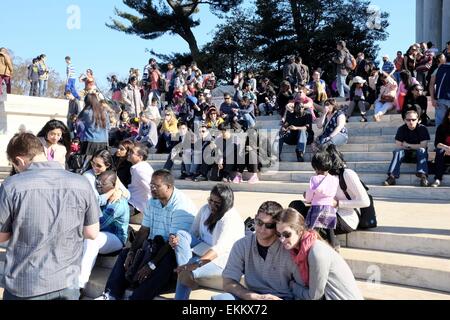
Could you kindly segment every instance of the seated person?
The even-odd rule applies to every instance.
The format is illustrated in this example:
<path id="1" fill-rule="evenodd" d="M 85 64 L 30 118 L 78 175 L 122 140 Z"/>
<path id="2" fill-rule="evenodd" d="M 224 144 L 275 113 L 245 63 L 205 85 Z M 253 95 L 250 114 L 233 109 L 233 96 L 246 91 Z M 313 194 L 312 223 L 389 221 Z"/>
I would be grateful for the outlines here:
<path id="1" fill-rule="evenodd" d="M 125 246 L 128 236 L 129 216 L 129 207 L 126 199 L 122 197 L 118 200 L 114 202 L 109 201 L 106 205 L 101 207 L 102 211 L 102 216 L 100 219 L 100 232 L 95 240 L 84 239 L 83 253 L 81 263 L 81 269 L 79 279 L 79 286 L 82 290 L 89 280 L 90 275 L 98 254 L 109 254 L 120 250 Z M 96 187 L 99 194 L 105 194 L 115 189 L 117 178 L 117 174 L 113 171 L 109 170 L 104 172 L 99 175 L 96 181 Z"/>
<path id="2" fill-rule="evenodd" d="M 301 290 L 295 291 L 294 283 L 300 284 L 303 283 L 297 268 L 292 260 L 289 252 L 283 248 L 276 234 L 276 223 L 275 218 L 283 209 L 279 203 L 271 201 L 266 201 L 259 208 L 255 220 L 256 233 L 250 233 L 243 238 L 237 241 L 233 246 L 224 270 L 222 274 L 223 280 L 223 289 L 228 293 L 213 296 L 211 300 L 292 300 L 301 297 Z M 241 279 L 244 275 L 245 287 L 241 283 Z"/>
<path id="3" fill-rule="evenodd" d="M 175 298 L 177 300 L 188 300 L 192 289 L 196 289 L 199 285 L 199 279 L 210 283 L 216 278 L 221 278 L 223 270 L 230 254 L 231 248 L 236 241 L 244 237 L 244 224 L 240 215 L 234 207 L 234 197 L 232 189 L 228 185 L 222 184 L 218 184 L 212 188 L 208 201 L 208 204 L 202 207 L 197 215 L 191 228 L 190 232 L 180 231 L 175 235 L 169 238 L 169 242 L 174 250 L 179 260 L 177 261 L 179 266 L 176 270 L 178 274 L 178 279 Z M 204 250 L 200 250 L 202 246 Z"/>
<path id="4" fill-rule="evenodd" d="M 404 100 L 404 104 L 402 110 L 402 118 L 405 119 L 406 112 L 410 110 L 416 110 L 419 115 L 420 123 L 423 125 L 427 126 L 428 123 L 427 110 L 428 101 L 426 96 L 423 93 L 423 87 L 419 84 L 415 84 L 409 88 L 406 95 Z"/>
<path id="5" fill-rule="evenodd" d="M 284 142 L 290 145 L 296 145 L 297 162 L 303 162 L 307 144 L 311 144 L 314 139 L 314 133 L 312 129 L 312 115 L 306 112 L 306 106 L 296 102 L 295 105 L 287 108 L 285 120 L 280 130 L 279 151 L 279 159 L 281 162 L 281 155 Z M 291 113 L 289 109 L 293 109 Z"/>
<path id="6" fill-rule="evenodd" d="M 396 180 L 400 175 L 400 168 L 401 164 L 405 159 L 405 157 L 412 158 L 416 157 L 417 165 L 417 171 L 416 175 L 420 178 L 420 182 L 421 186 L 426 187 L 430 184 L 427 179 L 428 173 L 428 165 L 427 167 L 428 155 L 427 148 L 430 137 L 428 130 L 426 127 L 418 123 L 419 119 L 418 113 L 414 110 L 409 110 L 405 116 L 405 125 L 400 126 L 395 137 L 396 143 L 396 148 L 393 152 L 393 157 L 388 172 L 388 177 L 384 184 L 385 186 L 394 185 L 396 184 Z"/>
<path id="7" fill-rule="evenodd" d="M 245 131 L 250 128 L 254 128 L 256 124 L 256 118 L 254 113 L 255 111 L 254 105 L 250 100 L 248 96 L 244 96 L 241 101 L 241 105 L 238 114 L 239 115 L 232 120 L 237 121 L 242 125 L 244 131 Z"/>
<path id="8" fill-rule="evenodd" d="M 152 121 L 152 117 L 151 113 L 147 110 L 140 113 L 140 120 L 139 131 L 137 136 L 134 140 L 145 145 L 149 148 L 156 147 L 158 140 L 157 125 Z"/>
<path id="9" fill-rule="evenodd" d="M 440 187 L 441 183 L 445 169 L 445 161 L 446 159 L 448 164 L 450 161 L 450 109 L 447 109 L 444 120 L 442 124 L 438 126 L 436 133 L 435 141 L 436 153 L 435 163 L 436 169 L 435 180 L 431 187 Z"/>
<path id="10" fill-rule="evenodd" d="M 361 114 L 361 118 L 360 122 L 367 122 L 367 119 L 365 115 L 367 110 L 371 106 L 368 102 L 369 94 L 368 86 L 366 84 L 367 81 L 358 76 L 353 79 L 353 84 L 350 89 L 350 102 L 349 106 L 347 110 L 347 117 L 350 118 L 356 106 L 359 108 Z"/>
<path id="11" fill-rule="evenodd" d="M 237 116 L 240 108 L 237 102 L 233 101 L 231 95 L 225 92 L 224 97 L 224 102 L 221 104 L 220 109 L 220 117 L 222 117 L 225 121 L 226 122 L 231 122 L 234 117 Z"/>

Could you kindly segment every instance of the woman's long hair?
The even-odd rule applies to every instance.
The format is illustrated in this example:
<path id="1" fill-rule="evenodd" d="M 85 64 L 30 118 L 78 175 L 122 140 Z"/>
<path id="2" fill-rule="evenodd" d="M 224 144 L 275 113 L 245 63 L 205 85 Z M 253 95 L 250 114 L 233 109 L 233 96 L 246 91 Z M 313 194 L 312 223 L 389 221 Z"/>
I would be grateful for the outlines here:
<path id="1" fill-rule="evenodd" d="M 343 154 L 339 151 L 338 150 L 334 144 L 330 144 L 321 148 L 318 153 L 324 152 L 322 153 L 326 153 L 331 157 L 332 163 L 332 168 L 328 172 L 332 175 L 337 176 L 347 167 Z"/>
<path id="2" fill-rule="evenodd" d="M 71 144 L 70 134 L 68 129 L 66 125 L 62 122 L 54 119 L 47 122 L 38 134 L 37 137 L 41 137 L 45 139 L 47 142 L 47 138 L 48 132 L 49 132 L 56 129 L 60 129 L 62 132 L 62 136 L 60 141 L 65 147 L 67 152 L 66 154 L 66 158 L 69 156 Z"/>
<path id="3" fill-rule="evenodd" d="M 106 128 L 106 113 L 103 106 L 102 105 L 95 94 L 88 94 L 85 99 L 85 107 L 84 109 L 92 108 L 93 112 L 93 120 L 96 127 Z"/>
<path id="4" fill-rule="evenodd" d="M 112 157 L 111 153 L 107 150 L 97 150 L 92 157 L 92 159 L 99 158 L 101 158 L 105 165 L 107 169 L 107 170 L 111 170 L 115 171 L 116 169 L 114 165 L 113 157 Z"/>
<path id="5" fill-rule="evenodd" d="M 128 161 L 128 157 L 129 153 L 131 150 L 135 145 L 132 141 L 127 139 L 120 142 L 119 145 L 122 145 L 126 150 L 126 156 L 124 157 L 116 157 L 116 168 L 118 168 L 124 163 L 127 161 Z"/>
<path id="6" fill-rule="evenodd" d="M 232 189 L 228 185 L 222 184 L 218 184 L 211 189 L 211 194 L 221 198 L 221 205 L 219 211 L 213 215 L 211 214 L 205 222 L 204 225 L 208 227 L 208 230 L 212 233 L 218 221 L 222 219 L 226 212 L 233 208 L 234 204 L 234 195 Z"/>

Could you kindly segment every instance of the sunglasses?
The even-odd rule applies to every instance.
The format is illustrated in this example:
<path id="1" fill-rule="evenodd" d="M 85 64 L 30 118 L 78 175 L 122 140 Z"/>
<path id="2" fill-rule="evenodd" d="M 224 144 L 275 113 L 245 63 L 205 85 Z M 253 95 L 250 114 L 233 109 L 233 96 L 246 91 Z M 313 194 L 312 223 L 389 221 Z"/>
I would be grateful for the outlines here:
<path id="1" fill-rule="evenodd" d="M 417 119 L 405 119 L 405 121 L 412 122 L 419 120 Z"/>
<path id="2" fill-rule="evenodd" d="M 255 222 L 257 226 L 262 227 L 264 225 L 266 229 L 275 229 L 276 225 L 276 223 L 275 222 L 271 223 L 265 223 L 261 220 L 259 219 L 255 219 Z"/>
<path id="3" fill-rule="evenodd" d="M 278 238 L 282 238 L 289 239 L 292 235 L 292 233 L 287 231 L 285 231 L 281 233 L 277 232 L 276 231 L 276 235 Z"/>
<path id="4" fill-rule="evenodd" d="M 217 201 L 211 200 L 213 199 L 209 197 L 208 200 L 207 198 L 208 203 L 213 204 L 219 206 L 223 205 L 222 204 L 222 203 L 221 201 Z"/>
<path id="5" fill-rule="evenodd" d="M 97 163 L 93 161 L 91 161 L 91 164 L 93 167 L 100 168 L 104 167 L 104 165 Z"/>

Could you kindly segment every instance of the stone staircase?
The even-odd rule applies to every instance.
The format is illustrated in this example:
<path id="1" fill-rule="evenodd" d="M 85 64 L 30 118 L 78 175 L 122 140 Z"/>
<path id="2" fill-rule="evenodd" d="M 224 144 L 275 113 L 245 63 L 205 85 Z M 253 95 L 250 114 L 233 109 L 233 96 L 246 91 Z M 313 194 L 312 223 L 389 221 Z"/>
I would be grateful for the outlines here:
<path id="1" fill-rule="evenodd" d="M 349 143 L 341 148 L 350 168 L 354 169 L 369 186 L 370 193 L 374 196 L 379 225 L 376 229 L 355 232 L 339 238 L 343 246 L 341 252 L 358 280 L 358 284 L 365 298 L 373 300 L 394 300 L 398 299 L 417 300 L 427 299 L 438 300 L 450 300 L 450 185 L 448 176 L 445 177 L 443 186 L 439 188 L 423 188 L 418 186 L 418 180 L 415 176 L 415 164 L 402 164 L 401 176 L 396 186 L 385 187 L 381 185 L 385 178 L 391 157 L 396 129 L 402 123 L 399 115 L 386 115 L 380 123 L 359 123 L 357 117 L 351 118 L 348 124 L 350 138 Z M 285 145 L 282 156 L 283 161 L 275 167 L 264 169 L 260 174 L 261 182 L 253 185 L 246 183 L 232 185 L 235 195 L 236 206 L 243 218 L 254 215 L 261 202 L 271 199 L 275 200 L 286 206 L 293 200 L 299 199 L 308 186 L 309 178 L 314 172 L 309 162 L 310 155 L 306 155 L 306 163 L 295 163 L 294 147 Z M 86 290 L 88 297 L 93 298 L 101 294 L 116 258 L 99 257 Z M 204 204 L 209 193 L 215 182 L 194 182 L 176 179 L 176 186 L 188 194 L 199 207 Z M 208 299 L 220 290 L 220 280 L 213 288 L 203 288 L 192 292 L 191 299 Z M 268 129 L 278 129 L 279 117 L 258 117 L 258 127 Z M 151 154 L 149 162 L 156 169 L 162 168 L 168 155 Z M 173 292 L 161 295 L 158 299 L 173 299 Z M 179 176 L 179 161 L 175 161 L 174 175 Z M 0 251 L 0 273 L 1 275 L 4 256 Z M 6 168 L 0 168 L 0 179 L 6 175 Z M 435 127 L 428 128 L 434 142 Z M 434 149 L 430 142 L 430 151 Z"/>

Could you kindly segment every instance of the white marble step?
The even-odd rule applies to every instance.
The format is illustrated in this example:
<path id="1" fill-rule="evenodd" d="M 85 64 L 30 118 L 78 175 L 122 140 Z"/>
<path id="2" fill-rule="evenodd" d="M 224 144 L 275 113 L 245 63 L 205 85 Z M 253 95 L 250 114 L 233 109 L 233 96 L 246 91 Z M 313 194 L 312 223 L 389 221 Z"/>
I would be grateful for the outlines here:
<path id="1" fill-rule="evenodd" d="M 428 188 L 413 186 L 391 186 L 387 187 L 383 186 L 369 185 L 371 195 L 377 198 L 395 199 L 436 200 L 450 201 L 450 187 Z M 232 189 L 236 192 L 244 191 L 269 193 L 296 194 L 301 195 L 306 191 L 309 186 L 309 183 L 276 182 L 268 181 L 260 181 L 259 183 L 253 184 L 244 183 L 236 184 L 231 184 Z M 199 182 L 195 182 L 184 180 L 176 180 L 175 186 L 181 189 L 198 190 L 210 190 L 218 183 L 213 181 Z"/>
<path id="2" fill-rule="evenodd" d="M 404 285 L 433 290 L 437 290 L 450 293 L 450 259 L 398 253 L 393 253 L 382 251 L 378 251 L 359 249 L 341 248 L 340 252 L 347 262 L 354 273 L 355 278 L 374 281 Z"/>

